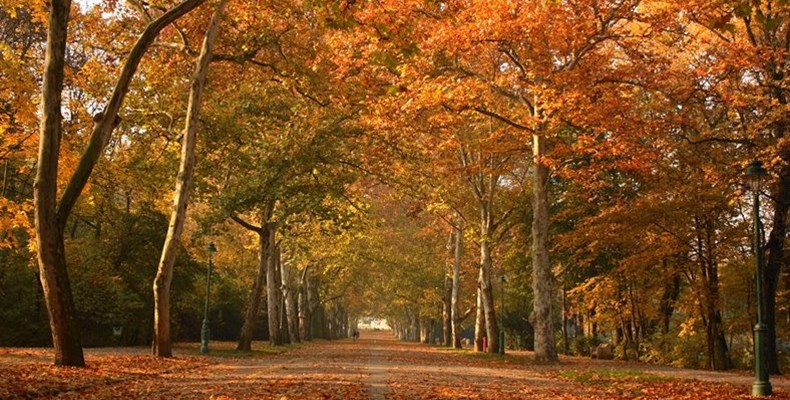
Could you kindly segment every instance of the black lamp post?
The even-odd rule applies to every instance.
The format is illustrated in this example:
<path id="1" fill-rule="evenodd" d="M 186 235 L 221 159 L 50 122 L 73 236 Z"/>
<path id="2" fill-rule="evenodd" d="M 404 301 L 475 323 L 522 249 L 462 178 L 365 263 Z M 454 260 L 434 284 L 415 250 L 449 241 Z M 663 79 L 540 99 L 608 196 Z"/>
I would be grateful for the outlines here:
<path id="1" fill-rule="evenodd" d="M 209 352 L 208 344 L 209 338 L 209 321 L 208 317 L 209 307 L 209 299 L 211 282 L 212 260 L 213 255 L 216 251 L 216 247 L 212 241 L 208 246 L 209 257 L 208 262 L 206 284 L 206 292 L 204 314 L 204 318 L 202 323 L 201 336 L 201 345 L 200 349 L 201 353 L 205 354 Z"/>
<path id="2" fill-rule="evenodd" d="M 747 168 L 746 177 L 753 194 L 754 238 L 756 291 L 757 305 L 757 323 L 754 328 L 755 378 L 752 388 L 752 396 L 768 396 L 773 392 L 765 362 L 765 336 L 767 329 L 765 322 L 763 299 L 763 270 L 761 236 L 760 209 L 759 199 L 762 181 L 768 174 L 759 160 L 753 160 Z"/>
<path id="3" fill-rule="evenodd" d="M 505 355 L 505 342 L 504 319 L 505 308 L 504 293 L 504 287 L 506 280 L 505 276 L 503 273 L 500 277 L 501 301 L 500 319 L 499 342 L 499 346 L 498 351 L 499 355 Z"/>

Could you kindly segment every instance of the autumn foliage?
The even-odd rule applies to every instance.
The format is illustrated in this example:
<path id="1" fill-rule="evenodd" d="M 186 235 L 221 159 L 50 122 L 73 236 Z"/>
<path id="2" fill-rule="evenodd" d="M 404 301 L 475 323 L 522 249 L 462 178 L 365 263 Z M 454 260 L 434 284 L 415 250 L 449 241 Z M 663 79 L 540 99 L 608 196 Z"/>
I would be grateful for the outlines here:
<path id="1" fill-rule="evenodd" d="M 212 338 L 235 342 L 244 353 L 259 339 L 274 346 L 348 337 L 365 317 L 386 320 L 398 339 L 460 348 L 462 340 L 475 351 L 529 350 L 533 359 L 556 364 L 560 354 L 588 357 L 603 344 L 615 359 L 713 370 L 752 369 L 755 358 L 753 329 L 759 303 L 765 307 L 767 368 L 775 375 L 788 369 L 790 273 L 786 246 L 790 189 L 789 91 L 790 7 L 785 1 L 698 0 L 448 1 L 400 0 L 356 1 L 67 1 L 0 0 L 0 346 L 53 346 L 56 364 L 84 366 L 83 347 L 152 344 L 156 357 L 172 357 L 171 342 L 198 340 L 204 318 Z M 689 398 L 690 383 L 562 372 L 547 367 L 537 374 L 570 385 L 559 392 L 512 391 L 508 396 L 606 396 L 610 398 Z M 138 358 L 87 357 L 88 373 L 73 372 L 76 387 L 125 382 L 125 375 L 157 380 L 171 372 L 214 369 L 213 360 L 152 360 L 153 378 L 133 368 Z M 389 384 L 405 396 L 497 398 L 490 393 L 447 380 L 409 394 L 413 377 L 396 375 Z M 73 391 L 47 367 L 41 388 L 28 388 L 32 367 L 20 365 L 5 384 L 18 397 Z M 761 214 L 755 215 L 743 170 L 755 158 L 769 171 L 760 190 Z M 351 384 L 332 389 L 329 396 L 358 396 L 364 389 Z M 765 266 L 762 276 L 755 276 L 755 237 L 759 238 Z M 711 396 L 739 398 L 738 388 L 710 387 Z M 449 354 L 431 353 L 430 362 L 454 359 Z M 215 273 L 205 276 L 209 256 Z"/>

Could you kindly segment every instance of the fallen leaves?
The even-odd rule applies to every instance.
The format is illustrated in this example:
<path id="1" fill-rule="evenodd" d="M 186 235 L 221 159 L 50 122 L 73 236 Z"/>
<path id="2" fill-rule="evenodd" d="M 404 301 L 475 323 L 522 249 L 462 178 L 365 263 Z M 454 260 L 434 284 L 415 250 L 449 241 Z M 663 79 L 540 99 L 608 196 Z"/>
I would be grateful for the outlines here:
<path id="1" fill-rule="evenodd" d="M 14 353 L 6 349 L 3 353 L 5 357 L 0 365 L 0 399 L 16 399 L 66 397 L 80 397 L 80 393 L 98 388 L 112 388 L 125 382 L 141 382 L 162 379 L 163 375 L 193 370 L 209 365 L 209 361 L 193 357 L 165 359 L 139 355 L 104 355 L 87 357 L 87 368 L 61 367 L 51 365 L 49 361 L 39 361 L 25 362 L 25 357 L 35 356 L 36 351 Z M 109 392 L 103 394 L 108 398 L 113 396 Z"/>
<path id="2" fill-rule="evenodd" d="M 718 374 L 716 380 L 706 381 L 684 379 L 684 374 L 705 373 L 700 371 L 673 369 L 677 377 L 656 374 L 653 366 L 566 358 L 560 365 L 533 365 L 526 354 L 520 353 L 503 357 L 444 349 L 392 340 L 387 333 L 377 333 L 359 341 L 315 341 L 279 354 L 265 353 L 234 359 L 223 353 L 208 357 L 191 356 L 161 359 L 141 354 L 124 354 L 128 349 L 88 350 L 88 368 L 51 367 L 47 349 L 0 349 L 0 399 L 163 399 L 240 400 L 267 399 L 276 400 L 339 399 L 356 400 L 382 397 L 374 388 L 384 388 L 388 400 L 449 399 L 497 400 L 503 399 L 620 400 L 696 399 L 727 400 L 751 399 L 748 377 L 731 374 Z M 790 400 L 784 385 L 778 389 L 772 400 Z"/>

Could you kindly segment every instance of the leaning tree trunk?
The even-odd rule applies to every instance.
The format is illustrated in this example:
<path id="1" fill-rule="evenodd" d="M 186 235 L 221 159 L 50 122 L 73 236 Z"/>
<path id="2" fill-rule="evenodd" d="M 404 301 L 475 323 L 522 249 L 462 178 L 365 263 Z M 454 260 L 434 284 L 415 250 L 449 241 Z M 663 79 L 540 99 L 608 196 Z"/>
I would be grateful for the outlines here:
<path id="1" fill-rule="evenodd" d="M 455 231 L 454 258 L 452 284 L 452 295 L 451 299 L 452 307 L 452 344 L 454 348 L 458 349 L 462 348 L 461 341 L 461 320 L 459 299 L 460 291 L 460 266 L 462 257 L 463 245 L 463 229 L 459 226 Z"/>
<path id="2" fill-rule="evenodd" d="M 213 47 L 217 35 L 219 22 L 226 0 L 221 0 L 212 18 L 203 42 L 191 87 L 186 119 L 185 133 L 183 137 L 181 161 L 175 189 L 174 202 L 167 234 L 156 276 L 153 283 L 154 301 L 154 336 L 152 350 L 154 355 L 162 357 L 172 357 L 172 349 L 170 327 L 170 288 L 172 280 L 174 263 L 185 219 L 195 158 L 194 152 L 203 90 Z"/>
<path id="3" fill-rule="evenodd" d="M 39 151 L 34 193 L 36 238 L 39 275 L 48 311 L 56 365 L 85 366 L 66 263 L 63 230 L 59 227 L 57 211 L 57 184 L 59 151 L 62 126 L 61 111 L 67 32 L 71 2 L 54 0 L 50 4 L 44 72 L 43 76 Z"/>
<path id="4" fill-rule="evenodd" d="M 534 297 L 534 320 L 535 360 L 553 362 L 558 360 L 554 342 L 554 330 L 552 320 L 553 278 L 548 252 L 548 195 L 547 191 L 549 172 L 548 167 L 542 159 L 545 155 L 545 138 L 541 135 L 534 135 L 533 151 L 534 157 L 533 210 L 532 237 L 532 262 L 533 266 L 532 277 L 532 282 Z"/>

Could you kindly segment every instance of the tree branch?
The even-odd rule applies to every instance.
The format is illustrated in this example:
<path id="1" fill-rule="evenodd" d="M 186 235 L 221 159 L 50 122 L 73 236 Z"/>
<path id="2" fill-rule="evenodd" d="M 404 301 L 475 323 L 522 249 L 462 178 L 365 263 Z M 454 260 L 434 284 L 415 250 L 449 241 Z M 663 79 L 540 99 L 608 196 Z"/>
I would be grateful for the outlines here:
<path id="1" fill-rule="evenodd" d="M 94 119 L 95 124 L 87 146 L 70 180 L 58 205 L 56 216 L 59 228 L 63 229 L 70 213 L 76 203 L 104 149 L 107 145 L 114 129 L 121 122 L 118 114 L 121 106 L 129 89 L 130 84 L 141 61 L 147 50 L 163 29 L 184 15 L 201 5 L 206 0 L 186 0 L 148 24 L 133 47 L 124 65 L 112 94 L 102 113 L 97 114 Z"/>
<path id="2" fill-rule="evenodd" d="M 263 228 L 259 227 L 247 222 L 235 214 L 231 214 L 230 217 L 233 221 L 237 223 L 241 226 L 247 229 L 258 233 L 262 232 Z"/>

